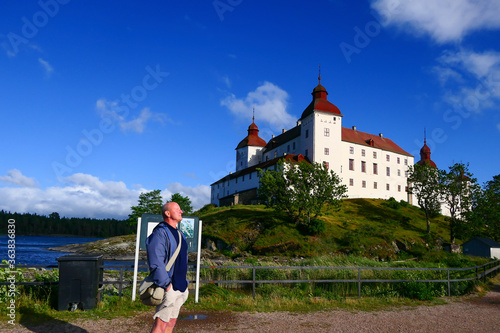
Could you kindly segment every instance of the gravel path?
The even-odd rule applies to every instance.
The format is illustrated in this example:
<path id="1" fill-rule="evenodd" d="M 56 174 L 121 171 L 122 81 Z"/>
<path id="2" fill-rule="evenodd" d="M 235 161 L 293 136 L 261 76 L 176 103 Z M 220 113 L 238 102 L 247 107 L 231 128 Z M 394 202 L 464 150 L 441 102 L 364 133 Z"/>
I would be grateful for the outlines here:
<path id="1" fill-rule="evenodd" d="M 368 312 L 353 312 L 342 310 L 333 310 L 301 314 L 285 312 L 261 313 L 236 312 L 222 313 L 182 311 L 175 332 L 270 332 L 402 332 L 486 332 L 491 333 L 500 332 L 500 285 L 497 285 L 483 297 L 472 296 L 453 299 L 449 304 L 436 306 L 424 306 Z M 1 331 L 11 332 L 70 333 L 88 332 L 92 333 L 103 332 L 149 332 L 152 325 L 152 313 L 143 313 L 134 317 L 109 320 L 65 322 L 57 320 L 53 320 L 43 325 L 35 327 L 18 325 L 5 331 L 6 326 L 2 322 Z"/>

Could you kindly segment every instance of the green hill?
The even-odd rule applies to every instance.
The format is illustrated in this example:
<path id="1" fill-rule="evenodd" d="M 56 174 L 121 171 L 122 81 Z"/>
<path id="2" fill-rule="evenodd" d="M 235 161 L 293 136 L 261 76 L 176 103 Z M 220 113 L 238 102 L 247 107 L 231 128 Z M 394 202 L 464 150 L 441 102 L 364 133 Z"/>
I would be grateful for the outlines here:
<path id="1" fill-rule="evenodd" d="M 449 242 L 449 234 L 448 225 L 443 216 L 439 216 L 431 220 L 431 235 L 426 235 L 426 225 L 424 213 L 417 207 L 393 200 L 363 199 L 345 199 L 339 211 L 329 210 L 320 218 L 325 224 L 325 231 L 316 235 L 308 235 L 285 216 L 263 206 L 252 206 L 240 205 L 216 208 L 209 205 L 195 213 L 203 222 L 203 234 L 204 244 L 210 243 L 225 254 L 235 257 L 246 254 L 257 255 L 269 255 L 310 257 L 337 253 L 362 255 L 379 260 L 392 259 L 399 257 L 413 257 L 420 256 L 432 249 L 442 249 L 443 243 Z"/>

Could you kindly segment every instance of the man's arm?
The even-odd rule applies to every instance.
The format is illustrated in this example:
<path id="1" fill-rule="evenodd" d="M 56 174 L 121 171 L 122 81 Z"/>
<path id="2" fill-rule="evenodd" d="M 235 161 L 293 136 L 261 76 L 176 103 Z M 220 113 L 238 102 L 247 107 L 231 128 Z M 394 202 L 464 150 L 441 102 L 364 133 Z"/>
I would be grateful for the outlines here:
<path id="1" fill-rule="evenodd" d="M 170 242 L 166 234 L 166 230 L 162 228 L 158 228 L 153 233 L 146 241 L 147 255 L 150 272 L 156 285 L 168 289 L 171 279 L 166 270 L 166 263 L 168 260 L 167 254 L 170 254 Z"/>

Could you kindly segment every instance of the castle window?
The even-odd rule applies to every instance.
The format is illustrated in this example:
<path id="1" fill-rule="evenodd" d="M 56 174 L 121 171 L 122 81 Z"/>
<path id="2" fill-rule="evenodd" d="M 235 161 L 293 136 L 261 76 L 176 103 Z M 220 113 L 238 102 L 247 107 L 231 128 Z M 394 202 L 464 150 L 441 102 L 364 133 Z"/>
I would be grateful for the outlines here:
<path id="1" fill-rule="evenodd" d="M 329 155 L 329 148 L 324 148 L 324 153 L 325 155 Z"/>
<path id="2" fill-rule="evenodd" d="M 251 181 L 252 177 L 252 173 L 249 174 L 249 178 Z"/>
<path id="3" fill-rule="evenodd" d="M 401 192 L 401 185 L 398 185 L 398 192 Z"/>
<path id="4" fill-rule="evenodd" d="M 325 137 L 329 137 L 330 135 L 330 133 L 329 128 L 325 128 L 324 131 L 324 135 Z"/>
<path id="5" fill-rule="evenodd" d="M 350 154 L 354 154 L 354 147 L 351 146 L 350 149 Z"/>
<path id="6" fill-rule="evenodd" d="M 242 181 L 243 183 L 245 179 L 245 175 L 243 175 L 242 177 Z"/>
<path id="7" fill-rule="evenodd" d="M 408 161 L 406 158 L 404 161 L 404 165 L 408 165 Z"/>
<path id="8" fill-rule="evenodd" d="M 297 143 L 293 142 L 292 147 L 293 150 L 297 149 L 296 148 L 296 144 Z"/>
<path id="9" fill-rule="evenodd" d="M 397 157 L 397 164 L 400 164 L 400 157 Z"/>
<path id="10" fill-rule="evenodd" d="M 386 161 L 390 162 L 388 161 L 390 161 L 390 156 L 388 153 L 386 156 Z"/>
<path id="11" fill-rule="evenodd" d="M 377 159 L 377 152 L 374 151 L 373 154 L 373 158 L 376 159 Z"/>
<path id="12" fill-rule="evenodd" d="M 378 167 L 377 163 L 373 163 L 373 174 L 377 175 L 378 173 Z"/>
<path id="13" fill-rule="evenodd" d="M 354 168 L 354 159 L 349 159 L 349 170 L 352 170 L 353 172 Z"/>
<path id="14" fill-rule="evenodd" d="M 306 129 L 305 136 L 305 138 L 308 138 L 309 136 L 309 131 L 310 130 Z"/>
<path id="15" fill-rule="evenodd" d="M 287 152 L 290 152 L 290 145 L 287 145 Z"/>
<path id="16" fill-rule="evenodd" d="M 405 171 L 405 177 L 408 177 L 408 171 Z"/>
<path id="17" fill-rule="evenodd" d="M 362 183 L 362 188 L 366 188 L 366 181 L 363 180 Z"/>
<path id="18" fill-rule="evenodd" d="M 365 149 L 362 149 L 361 152 L 361 154 L 364 158 L 365 154 Z"/>
<path id="19" fill-rule="evenodd" d="M 367 173 L 366 172 L 366 163 L 365 161 L 361 161 L 361 172 Z"/>
<path id="20" fill-rule="evenodd" d="M 354 180 L 355 179 L 351 178 L 349 180 L 349 186 L 354 186 Z"/>
<path id="21" fill-rule="evenodd" d="M 400 171 L 402 170 L 398 169 L 397 171 L 397 175 L 400 176 L 401 176 L 401 172 Z"/>
<path id="22" fill-rule="evenodd" d="M 389 191 L 390 189 L 390 185 L 388 184 L 386 184 L 386 190 Z"/>
<path id="23" fill-rule="evenodd" d="M 306 148 L 305 152 L 305 156 L 308 157 L 308 151 Z"/>
<path id="24" fill-rule="evenodd" d="M 372 188 L 377 189 L 377 182 L 374 182 L 374 187 Z"/>
<path id="25" fill-rule="evenodd" d="M 386 170 L 386 175 L 389 176 L 390 176 L 390 167 L 387 167 Z"/>
<path id="26" fill-rule="evenodd" d="M 238 177 L 235 178 L 235 182 L 237 185 L 238 181 Z"/>
<path id="27" fill-rule="evenodd" d="M 278 157 L 277 156 L 277 151 L 275 151 L 274 154 L 274 158 Z"/>
<path id="28" fill-rule="evenodd" d="M 327 168 L 325 169 L 329 169 L 329 162 L 323 162 L 325 167 Z"/>

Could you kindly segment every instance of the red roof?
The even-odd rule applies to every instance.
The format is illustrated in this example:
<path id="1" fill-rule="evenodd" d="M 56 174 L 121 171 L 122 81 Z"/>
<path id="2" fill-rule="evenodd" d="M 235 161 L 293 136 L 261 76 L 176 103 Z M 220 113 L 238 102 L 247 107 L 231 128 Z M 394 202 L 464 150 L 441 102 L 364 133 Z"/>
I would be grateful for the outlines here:
<path id="1" fill-rule="evenodd" d="M 340 111 L 337 106 L 327 100 L 327 96 L 328 94 L 325 88 L 319 83 L 314 89 L 312 94 L 313 96 L 313 101 L 309 105 L 303 112 L 301 116 L 301 120 L 308 116 L 314 112 L 314 110 L 326 112 L 336 114 L 342 116 Z"/>
<path id="2" fill-rule="evenodd" d="M 266 141 L 259 137 L 258 134 L 259 130 L 256 124 L 254 122 L 249 126 L 248 131 L 248 136 L 243 139 L 238 145 L 236 149 L 242 148 L 248 146 L 257 146 L 264 147 L 267 145 Z"/>
<path id="3" fill-rule="evenodd" d="M 430 154 L 431 156 L 431 151 L 429 147 L 428 147 L 426 143 L 426 139 L 424 139 L 424 145 L 421 149 L 420 152 L 421 160 L 416 163 L 416 164 L 421 165 L 429 165 L 433 167 L 437 168 L 437 166 L 431 159 Z"/>
<path id="4" fill-rule="evenodd" d="M 390 151 L 401 154 L 409 156 L 413 156 L 404 150 L 391 140 L 387 138 L 382 137 L 379 135 L 375 135 L 363 132 L 356 130 L 342 127 L 342 141 L 350 142 L 362 145 L 378 148 L 383 150 Z"/>

